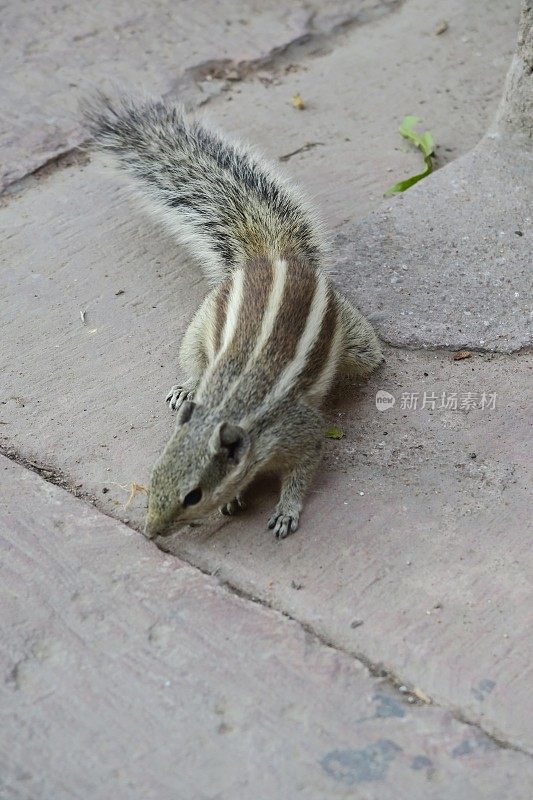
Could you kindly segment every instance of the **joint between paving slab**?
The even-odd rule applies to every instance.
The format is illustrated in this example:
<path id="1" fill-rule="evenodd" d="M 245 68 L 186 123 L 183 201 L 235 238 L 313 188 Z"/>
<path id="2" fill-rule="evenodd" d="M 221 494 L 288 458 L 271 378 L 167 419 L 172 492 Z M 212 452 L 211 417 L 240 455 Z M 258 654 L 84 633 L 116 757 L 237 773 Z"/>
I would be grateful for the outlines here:
<path id="1" fill-rule="evenodd" d="M 78 144 L 49 158 L 37 167 L 7 185 L 0 193 L 0 205 L 6 205 L 10 199 L 33 187 L 35 182 L 48 178 L 62 170 L 79 168 L 90 163 L 90 155 L 88 151 L 89 141 L 83 141 Z"/>
<path id="2" fill-rule="evenodd" d="M 278 612 L 287 619 L 299 625 L 303 630 L 325 646 L 353 658 L 363 666 L 372 677 L 382 680 L 385 684 L 402 698 L 411 704 L 422 707 L 428 705 L 447 711 L 457 721 L 467 725 L 486 737 L 499 748 L 516 752 L 533 758 L 532 752 L 506 740 L 503 736 L 487 730 L 478 722 L 469 718 L 462 710 L 454 706 L 449 707 L 439 703 L 413 687 L 409 688 L 409 684 L 399 678 L 392 670 L 377 662 L 373 661 L 361 652 L 343 647 L 331 640 L 315 629 L 311 625 L 300 620 L 283 609 L 237 587 L 229 580 L 225 579 L 219 582 L 233 593 L 249 601 Z M 206 574 L 210 574 L 191 562 L 184 559 L 189 565 L 199 569 Z M 422 701 L 421 696 L 428 698 Z"/>
<path id="3" fill-rule="evenodd" d="M 326 46 L 337 41 L 339 37 L 358 26 L 373 22 L 377 18 L 391 13 L 400 9 L 406 0 L 392 0 L 385 2 L 378 0 L 373 7 L 360 9 L 358 13 L 344 16 L 328 30 L 315 29 L 316 11 L 310 12 L 306 21 L 304 33 L 273 49 L 265 55 L 254 59 L 238 61 L 231 59 L 210 59 L 188 68 L 169 92 L 165 96 L 171 96 L 187 82 L 199 83 L 208 79 L 219 79 L 226 86 L 231 82 L 244 80 L 264 69 L 274 70 L 280 67 L 284 61 L 297 57 L 300 61 L 320 54 L 314 48 Z M 198 104 L 203 105 L 211 100 L 214 95 L 210 95 Z"/>
<path id="4" fill-rule="evenodd" d="M 304 32 L 257 58 L 239 61 L 227 58 L 209 59 L 187 68 L 162 95 L 167 99 L 180 99 L 193 110 L 203 106 L 229 88 L 232 82 L 246 80 L 262 70 L 276 71 L 287 61 L 300 61 L 321 55 L 320 49 L 335 43 L 345 34 L 355 28 L 372 22 L 400 9 L 407 0 L 377 0 L 371 7 L 363 7 L 357 13 L 345 15 L 325 30 L 314 26 L 318 11 L 310 11 L 305 21 Z M 33 178 L 47 177 L 60 169 L 87 163 L 88 157 L 84 151 L 89 142 L 82 139 L 74 146 L 61 151 L 47 159 L 40 165 L 6 184 L 0 193 L 0 203 L 9 197 L 31 187 L 28 182 Z M 217 89 L 202 97 L 199 86 L 209 80 L 220 81 Z"/>
<path id="5" fill-rule="evenodd" d="M 381 342 L 391 349 L 416 353 L 448 353 L 452 354 L 462 350 L 481 355 L 491 355 L 501 357 L 520 356 L 533 354 L 533 345 L 529 344 L 523 345 L 515 349 L 505 350 L 500 350 L 492 348 L 486 348 L 478 346 L 472 346 L 467 344 L 450 346 L 433 344 L 429 345 L 425 345 L 421 342 L 411 344 L 399 342 L 389 339 L 384 335 L 380 333 L 379 336 Z"/>
<path id="6" fill-rule="evenodd" d="M 366 670 L 370 676 L 380 680 L 399 696 L 403 701 L 415 706 L 430 705 L 448 712 L 455 720 L 476 730 L 499 748 L 516 752 L 529 757 L 533 757 L 533 753 L 526 749 L 506 740 L 502 735 L 487 730 L 478 722 L 469 718 L 460 708 L 447 706 L 435 701 L 418 688 L 410 687 L 408 682 L 401 680 L 392 669 L 370 659 L 363 653 L 343 647 L 320 632 L 308 623 L 304 622 L 283 609 L 258 596 L 244 590 L 226 578 L 219 578 L 216 571 L 210 572 L 186 557 L 179 555 L 182 561 L 207 576 L 217 578 L 219 584 L 229 592 L 245 600 L 269 609 L 298 625 L 309 635 L 324 646 L 358 661 Z M 111 515 L 106 509 L 102 508 L 94 496 L 82 491 L 75 485 L 59 470 L 53 467 L 19 455 L 13 448 L 7 448 L 0 445 L 0 454 L 32 472 L 37 474 L 46 481 L 63 489 L 93 506 L 106 517 L 118 521 L 141 534 L 132 524 Z M 158 548 L 163 552 L 168 552 L 162 548 Z"/>

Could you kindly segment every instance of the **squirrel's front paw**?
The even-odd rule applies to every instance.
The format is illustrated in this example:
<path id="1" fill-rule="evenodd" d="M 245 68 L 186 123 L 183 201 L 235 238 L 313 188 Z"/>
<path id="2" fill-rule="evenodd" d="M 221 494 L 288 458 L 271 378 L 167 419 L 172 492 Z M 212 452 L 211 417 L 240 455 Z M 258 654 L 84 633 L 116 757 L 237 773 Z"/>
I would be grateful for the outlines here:
<path id="1" fill-rule="evenodd" d="M 185 400 L 192 400 L 193 393 L 185 386 L 179 385 L 174 385 L 170 390 L 166 397 L 166 401 L 172 410 L 177 411 Z"/>
<path id="2" fill-rule="evenodd" d="M 299 522 L 299 514 L 295 512 L 291 514 L 288 514 L 277 511 L 269 518 L 268 525 L 269 529 L 273 529 L 275 536 L 280 539 L 287 537 L 291 533 L 297 530 Z"/>

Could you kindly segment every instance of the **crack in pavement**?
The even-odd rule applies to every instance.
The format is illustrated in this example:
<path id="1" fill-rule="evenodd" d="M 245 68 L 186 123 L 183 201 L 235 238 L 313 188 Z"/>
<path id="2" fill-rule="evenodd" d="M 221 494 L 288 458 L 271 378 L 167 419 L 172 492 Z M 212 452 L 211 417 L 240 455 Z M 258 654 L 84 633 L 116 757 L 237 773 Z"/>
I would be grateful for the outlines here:
<path id="1" fill-rule="evenodd" d="M 449 353 L 451 354 L 465 350 L 472 353 L 490 355 L 507 358 L 526 355 L 533 354 L 533 345 L 529 344 L 525 344 L 512 350 L 506 351 L 501 351 L 488 347 L 469 345 L 445 345 L 431 344 L 426 347 L 421 347 L 420 343 L 412 343 L 412 344 L 394 341 L 388 338 L 386 333 L 379 331 L 379 340 L 392 349 L 405 352 L 444 353 Z M 367 317 L 371 322 L 379 324 L 381 315 L 368 314 Z"/>
<path id="2" fill-rule="evenodd" d="M 78 143 L 72 147 L 50 157 L 41 164 L 13 182 L 6 185 L 0 193 L 0 207 L 5 207 L 11 199 L 26 191 L 30 191 L 37 181 L 45 180 L 62 170 L 71 169 L 77 169 L 90 163 L 90 154 L 88 148 L 89 140 Z"/>
<path id="3" fill-rule="evenodd" d="M 203 574 L 215 578 L 227 591 L 248 601 L 268 609 L 300 626 L 307 634 L 324 646 L 355 659 L 364 667 L 370 676 L 381 681 L 403 701 L 412 706 L 422 707 L 431 705 L 449 713 L 455 720 L 476 730 L 499 748 L 516 752 L 529 757 L 533 757 L 533 752 L 507 740 L 502 733 L 488 730 L 477 720 L 470 718 L 462 709 L 455 706 L 447 706 L 427 696 L 424 691 L 411 686 L 397 675 L 392 668 L 368 658 L 364 653 L 340 645 L 308 623 L 302 621 L 288 612 L 280 606 L 242 589 L 227 578 L 218 578 L 218 570 L 211 572 L 203 568 L 189 558 L 169 552 L 164 547 L 158 546 L 160 550 L 179 559 Z M 116 517 L 100 506 L 97 498 L 81 489 L 81 484 L 74 485 L 70 479 L 55 467 L 21 456 L 13 448 L 5 447 L 0 444 L 0 454 L 16 463 L 37 474 L 46 481 L 61 488 L 94 507 L 105 516 L 120 522 L 141 535 L 141 531 L 128 520 Z"/>
<path id="4" fill-rule="evenodd" d="M 323 49 L 336 41 L 353 28 L 371 23 L 399 9 L 406 0 L 377 0 L 361 7 L 356 13 L 341 14 L 329 24 L 320 24 L 317 20 L 319 13 L 316 9 L 311 10 L 304 22 L 304 32 L 282 44 L 274 47 L 264 55 L 253 59 L 237 61 L 229 58 L 208 59 L 186 68 L 170 85 L 169 89 L 162 94 L 165 99 L 180 100 L 192 111 L 203 106 L 226 90 L 232 82 L 246 80 L 262 70 L 279 71 L 291 60 L 300 62 L 306 59 L 323 55 Z M 72 146 L 59 150 L 33 169 L 0 186 L 0 201 L 29 187 L 27 180 L 33 176 L 40 178 L 49 176 L 58 169 L 78 165 L 75 159 L 69 164 L 69 158 L 83 152 L 88 143 L 80 131 L 79 140 Z M 203 88 L 208 82 L 212 86 L 207 95 Z"/>

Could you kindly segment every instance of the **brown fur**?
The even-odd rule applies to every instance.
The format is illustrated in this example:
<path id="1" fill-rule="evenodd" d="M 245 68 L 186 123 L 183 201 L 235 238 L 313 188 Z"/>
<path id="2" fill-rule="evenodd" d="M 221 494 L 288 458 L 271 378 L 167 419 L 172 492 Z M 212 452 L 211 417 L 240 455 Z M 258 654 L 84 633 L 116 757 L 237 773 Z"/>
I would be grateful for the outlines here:
<path id="1" fill-rule="evenodd" d="M 274 381 L 280 371 L 293 357 L 302 334 L 308 317 L 316 285 L 316 274 L 312 269 L 298 262 L 293 262 L 288 264 L 287 278 L 282 303 L 271 335 L 260 357 L 263 369 L 271 373 Z"/>

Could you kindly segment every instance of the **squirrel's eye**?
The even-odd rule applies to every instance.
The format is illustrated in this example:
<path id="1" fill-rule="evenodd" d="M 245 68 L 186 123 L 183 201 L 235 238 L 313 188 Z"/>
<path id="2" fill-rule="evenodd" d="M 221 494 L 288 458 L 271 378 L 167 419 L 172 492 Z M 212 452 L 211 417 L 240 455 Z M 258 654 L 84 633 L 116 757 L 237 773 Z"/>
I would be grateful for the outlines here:
<path id="1" fill-rule="evenodd" d="M 199 503 L 202 497 L 202 490 L 198 487 L 188 493 L 184 498 L 183 503 L 183 507 L 193 506 Z"/>

